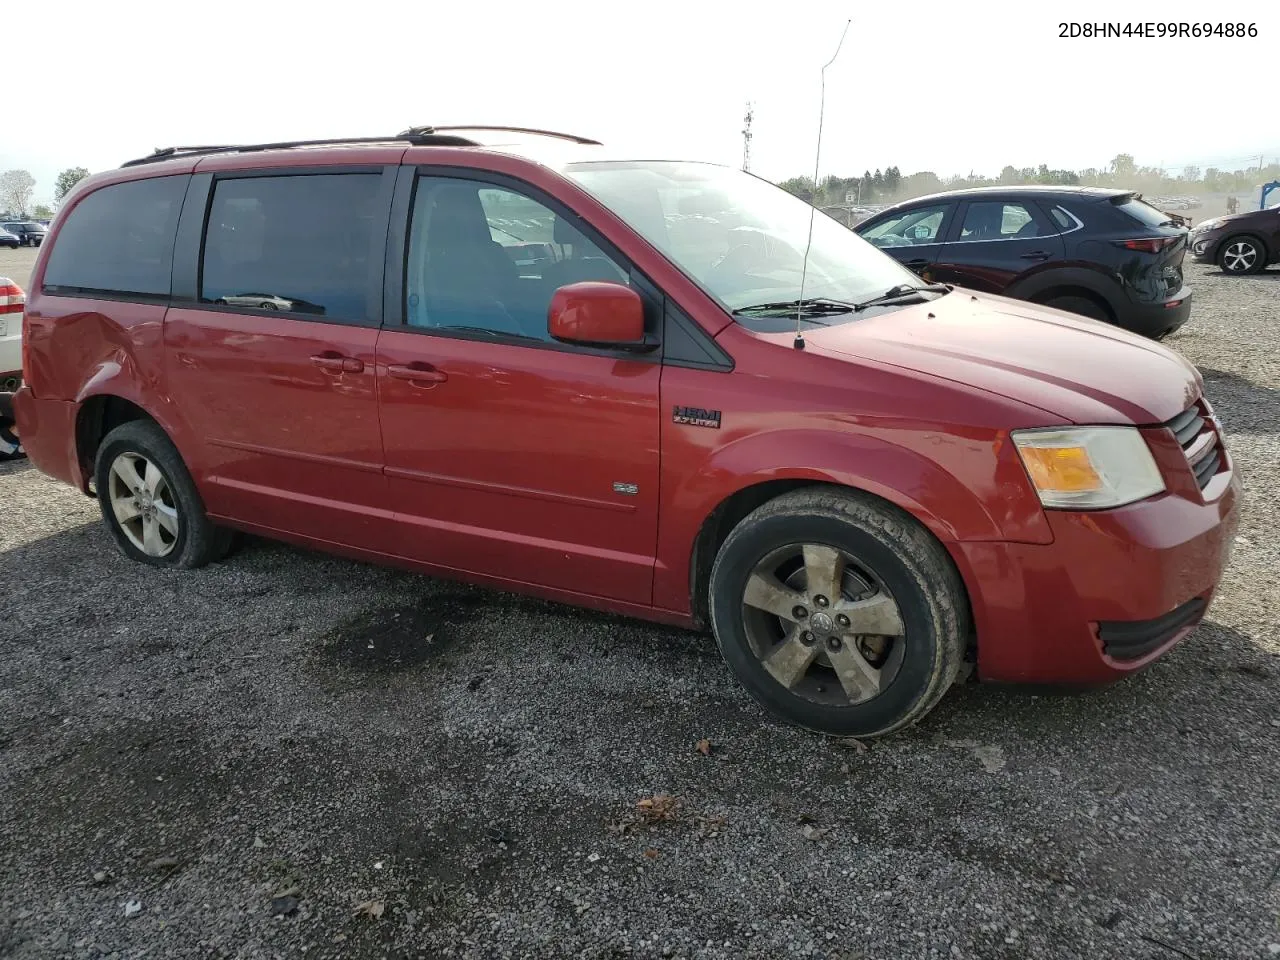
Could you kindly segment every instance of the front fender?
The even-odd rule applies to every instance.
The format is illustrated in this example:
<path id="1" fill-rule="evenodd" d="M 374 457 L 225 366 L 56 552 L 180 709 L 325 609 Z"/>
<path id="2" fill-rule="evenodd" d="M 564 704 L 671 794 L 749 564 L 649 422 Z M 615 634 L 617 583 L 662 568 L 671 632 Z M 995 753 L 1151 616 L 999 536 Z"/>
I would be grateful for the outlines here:
<path id="1" fill-rule="evenodd" d="M 1011 442 L 1004 434 L 973 431 L 971 436 L 905 430 L 900 438 L 816 429 L 753 433 L 716 449 L 689 471 L 676 458 L 663 457 L 664 509 L 659 531 L 658 567 L 655 579 L 655 605 L 678 610 L 688 609 L 692 552 L 703 523 L 727 500 L 751 487 L 777 480 L 796 480 L 835 484 L 871 493 L 910 513 L 942 542 L 1008 540 L 1036 543 L 1052 543 L 1052 534 Z"/>

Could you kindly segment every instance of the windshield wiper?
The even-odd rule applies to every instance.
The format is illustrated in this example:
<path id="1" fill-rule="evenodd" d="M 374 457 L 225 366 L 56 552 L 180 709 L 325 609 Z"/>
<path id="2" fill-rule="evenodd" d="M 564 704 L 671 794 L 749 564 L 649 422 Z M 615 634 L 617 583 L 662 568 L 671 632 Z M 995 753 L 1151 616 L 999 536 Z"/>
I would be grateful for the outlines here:
<path id="1" fill-rule="evenodd" d="M 768 312 L 784 311 L 793 313 L 798 312 L 809 315 L 830 315 L 850 312 L 857 309 L 857 304 L 829 298 L 808 298 L 801 300 L 771 302 L 747 306 L 735 310 L 734 314 L 741 315 Z"/>
<path id="2" fill-rule="evenodd" d="M 913 286 L 905 284 L 900 284 L 879 295 L 851 306 L 854 311 L 859 312 L 872 306 L 883 305 L 913 299 L 920 299 L 920 295 L 924 293 L 949 293 L 952 288 L 944 284 L 930 284 L 922 286 Z"/>

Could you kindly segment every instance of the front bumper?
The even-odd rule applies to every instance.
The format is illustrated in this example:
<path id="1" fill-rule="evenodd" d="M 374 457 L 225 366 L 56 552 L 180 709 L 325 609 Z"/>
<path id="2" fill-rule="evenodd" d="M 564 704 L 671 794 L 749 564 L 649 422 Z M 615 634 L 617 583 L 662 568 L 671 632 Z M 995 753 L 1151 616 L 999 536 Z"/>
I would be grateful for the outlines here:
<path id="1" fill-rule="evenodd" d="M 1211 264 L 1216 262 L 1218 247 L 1225 234 L 1217 231 L 1210 231 L 1198 236 L 1193 234 L 1189 239 L 1187 249 L 1190 256 L 1197 263 Z"/>
<path id="2" fill-rule="evenodd" d="M 995 542 L 954 543 L 950 546 L 969 588 L 978 640 L 978 677 L 987 681 L 1076 686 L 1105 684 L 1148 666 L 1188 635 L 1207 611 L 1229 559 L 1238 520 L 1240 482 L 1237 472 L 1229 466 L 1229 479 L 1211 502 L 1174 491 L 1127 507 L 1091 513 L 1046 511 L 1055 541 L 1047 545 Z"/>

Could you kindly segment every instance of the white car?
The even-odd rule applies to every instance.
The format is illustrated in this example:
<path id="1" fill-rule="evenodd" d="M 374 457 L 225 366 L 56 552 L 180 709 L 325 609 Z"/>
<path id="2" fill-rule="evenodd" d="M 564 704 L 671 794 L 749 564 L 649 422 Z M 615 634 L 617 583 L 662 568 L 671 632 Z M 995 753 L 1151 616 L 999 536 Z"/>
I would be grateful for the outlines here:
<path id="1" fill-rule="evenodd" d="M 25 297 L 21 288 L 9 278 L 0 277 L 0 461 L 15 459 L 24 453 L 14 432 L 7 405 L 3 400 L 8 399 L 6 395 L 17 389 L 21 376 L 22 365 L 21 354 L 21 330 Z"/>
<path id="2" fill-rule="evenodd" d="M 17 381 L 21 375 L 21 333 L 25 296 L 21 288 L 14 281 L 0 275 L 0 391 L 12 391 L 17 389 Z"/>

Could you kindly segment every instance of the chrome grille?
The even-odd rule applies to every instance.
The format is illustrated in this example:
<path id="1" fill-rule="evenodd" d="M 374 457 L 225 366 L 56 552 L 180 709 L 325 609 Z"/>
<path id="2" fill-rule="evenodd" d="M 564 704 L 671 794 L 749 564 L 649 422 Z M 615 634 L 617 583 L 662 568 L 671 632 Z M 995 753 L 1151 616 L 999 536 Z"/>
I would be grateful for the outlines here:
<path id="1" fill-rule="evenodd" d="M 1185 454 L 1200 489 L 1204 489 L 1222 464 L 1222 452 L 1217 435 L 1202 406 L 1197 404 L 1165 423 L 1164 426 L 1171 430 Z"/>

